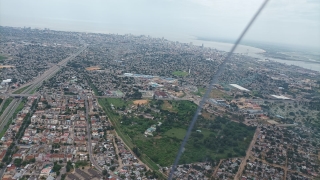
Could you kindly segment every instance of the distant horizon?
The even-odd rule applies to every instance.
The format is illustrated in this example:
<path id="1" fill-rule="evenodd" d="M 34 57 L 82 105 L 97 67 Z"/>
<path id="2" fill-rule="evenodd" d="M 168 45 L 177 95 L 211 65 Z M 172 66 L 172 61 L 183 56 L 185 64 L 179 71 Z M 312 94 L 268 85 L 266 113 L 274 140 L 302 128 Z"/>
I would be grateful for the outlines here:
<path id="1" fill-rule="evenodd" d="M 165 37 L 168 39 L 193 39 L 197 37 L 210 37 L 216 39 L 214 41 L 234 43 L 254 14 L 263 2 L 263 0 L 249 0 L 245 1 L 223 0 L 212 1 L 208 0 L 187 0 L 183 1 L 161 0 L 150 1 L 146 0 L 136 0 L 132 1 L 124 0 L 119 0 L 115 1 L 111 0 L 104 1 L 98 0 L 93 2 L 86 0 L 71 0 L 67 1 L 59 0 L 49 0 L 45 1 L 31 0 L 26 1 L 22 0 L 0 0 L 0 25 L 4 26 L 17 27 L 48 28 L 54 30 L 81 32 L 126 34 L 143 35 L 149 35 L 153 37 Z M 266 44 L 285 45 L 318 49 L 320 48 L 320 25 L 319 21 L 320 9 L 320 1 L 308 0 L 282 0 L 280 1 L 270 1 L 243 39 L 242 44 L 249 42 L 257 42 Z"/>
<path id="2" fill-rule="evenodd" d="M 43 30 L 47 29 L 55 31 L 70 32 L 90 33 L 107 34 L 113 34 L 124 35 L 129 34 L 137 36 L 141 36 L 142 35 L 146 36 L 150 36 L 153 38 L 162 38 L 166 39 L 170 41 L 177 41 L 181 43 L 188 43 L 193 42 L 198 40 L 201 41 L 214 42 L 220 43 L 235 44 L 233 43 L 237 40 L 236 39 L 224 38 L 217 38 L 209 36 L 206 37 L 196 36 L 191 35 L 185 36 L 184 40 L 182 40 L 172 35 L 166 34 L 166 37 L 165 35 L 155 34 L 145 34 L 133 32 L 107 32 L 101 31 L 79 30 L 66 30 L 59 28 L 40 27 L 24 26 L 11 26 L 1 25 L 0 23 L 0 26 L 4 27 L 21 28 L 27 28 Z M 260 49 L 265 50 L 264 48 L 258 45 L 259 44 L 277 47 L 281 46 L 281 47 L 286 49 L 289 50 L 300 50 L 298 51 L 306 50 L 306 48 L 310 51 L 318 51 L 318 48 L 314 47 L 309 47 L 289 44 L 273 42 L 260 41 L 242 40 L 239 45 L 248 46 Z M 206 44 L 203 45 L 206 47 Z M 198 45 L 196 46 L 200 46 L 202 45 Z M 185 38 L 188 37 L 190 38 Z"/>

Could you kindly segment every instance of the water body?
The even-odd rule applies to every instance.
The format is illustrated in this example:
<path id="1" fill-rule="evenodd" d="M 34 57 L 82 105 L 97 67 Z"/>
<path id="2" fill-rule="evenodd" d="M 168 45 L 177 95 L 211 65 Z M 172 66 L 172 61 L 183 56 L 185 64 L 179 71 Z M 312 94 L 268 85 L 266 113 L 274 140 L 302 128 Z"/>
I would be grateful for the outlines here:
<path id="1" fill-rule="evenodd" d="M 261 59 L 267 59 L 278 62 L 287 64 L 288 65 L 293 65 L 305 68 L 306 69 L 308 69 L 320 72 L 320 63 L 316 62 L 315 63 L 311 62 L 302 61 L 286 60 L 281 59 L 277 58 L 273 58 L 265 57 L 262 52 L 261 54 L 255 53 L 249 53 L 248 55 L 252 57 L 258 58 Z"/>
<path id="2" fill-rule="evenodd" d="M 213 41 L 209 41 L 199 40 L 192 36 L 174 35 L 174 36 L 167 34 L 169 35 L 165 36 L 168 40 L 174 41 L 178 41 L 184 43 L 191 43 L 191 41 L 193 45 L 201 46 L 204 45 L 204 47 L 208 47 L 216 49 L 220 51 L 222 51 L 229 52 L 231 49 L 233 45 L 232 43 L 217 42 Z M 265 51 L 265 50 L 249 46 L 239 44 L 235 50 L 234 53 L 246 53 L 251 54 L 264 53 Z"/>
<path id="3" fill-rule="evenodd" d="M 249 56 L 261 59 L 267 59 L 278 62 L 287 64 L 288 65 L 293 65 L 297 66 L 316 71 L 320 72 L 320 63 L 315 63 L 302 61 L 298 61 L 286 60 L 275 58 L 268 58 L 263 55 L 264 51 L 265 53 L 266 51 L 262 49 L 244 45 L 238 45 L 237 49 L 236 47 L 235 53 L 248 53 Z M 209 41 L 207 41 L 192 39 L 188 41 L 191 42 L 195 45 L 202 45 L 202 43 L 205 47 L 209 47 L 217 49 L 217 50 L 229 52 L 234 44 L 228 43 Z M 182 42 L 186 42 L 186 40 L 179 40 Z"/>

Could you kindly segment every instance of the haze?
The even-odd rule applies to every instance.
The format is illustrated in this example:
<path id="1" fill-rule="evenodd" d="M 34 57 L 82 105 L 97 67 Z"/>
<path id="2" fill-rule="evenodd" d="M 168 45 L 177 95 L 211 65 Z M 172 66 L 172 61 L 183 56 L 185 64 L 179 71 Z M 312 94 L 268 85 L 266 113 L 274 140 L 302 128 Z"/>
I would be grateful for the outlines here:
<path id="1" fill-rule="evenodd" d="M 112 33 L 126 34 L 129 33 L 138 35 L 142 34 L 157 37 L 164 37 L 172 40 L 191 39 L 197 37 L 208 37 L 212 38 L 234 40 L 240 33 L 261 4 L 262 0 L 187 0 L 134 0 L 97 0 L 93 1 L 79 0 L 49 0 L 45 1 L 29 0 L 9 0 L 11 1 L 0 0 L 0 25 L 5 26 L 43 28 L 48 28 L 58 30 Z M 246 40 L 294 45 L 317 48 L 320 48 L 320 1 L 314 0 L 271 0 L 261 15 L 245 37 Z"/>

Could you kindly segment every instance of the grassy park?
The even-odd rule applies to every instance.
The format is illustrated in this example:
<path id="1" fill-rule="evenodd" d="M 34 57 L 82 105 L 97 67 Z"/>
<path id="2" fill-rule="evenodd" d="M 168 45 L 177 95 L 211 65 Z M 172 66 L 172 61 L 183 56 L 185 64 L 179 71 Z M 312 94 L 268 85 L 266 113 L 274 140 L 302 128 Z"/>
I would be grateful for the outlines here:
<path id="1" fill-rule="evenodd" d="M 189 75 L 188 74 L 188 72 L 180 71 L 174 71 L 172 74 L 176 76 L 181 76 L 181 77 Z"/>

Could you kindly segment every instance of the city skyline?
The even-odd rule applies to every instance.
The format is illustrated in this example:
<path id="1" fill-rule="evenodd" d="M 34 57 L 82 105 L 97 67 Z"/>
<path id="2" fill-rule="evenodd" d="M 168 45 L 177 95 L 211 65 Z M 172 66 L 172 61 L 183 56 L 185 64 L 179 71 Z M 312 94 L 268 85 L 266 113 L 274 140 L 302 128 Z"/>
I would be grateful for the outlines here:
<path id="1" fill-rule="evenodd" d="M 171 40 L 183 40 L 187 41 L 201 37 L 211 37 L 214 39 L 220 39 L 233 40 L 238 36 L 245 25 L 262 2 L 262 0 L 241 2 L 233 1 L 209 1 L 205 0 L 197 1 L 192 0 L 186 1 L 154 1 L 151 3 L 144 0 L 132 1 L 95 1 L 93 4 L 86 1 L 47 1 L 45 2 L 33 1 L 26 2 L 19 0 L 13 1 L 0 1 L 0 25 L 7 26 L 41 28 L 48 28 L 56 30 L 93 32 L 106 33 L 132 34 L 139 35 L 144 34 L 156 37 L 164 37 Z M 286 44 L 317 48 L 320 47 L 320 33 L 319 15 L 320 3 L 316 1 L 297 0 L 293 1 L 284 0 L 280 1 L 271 1 L 243 40 L 265 42 L 279 44 Z"/>

